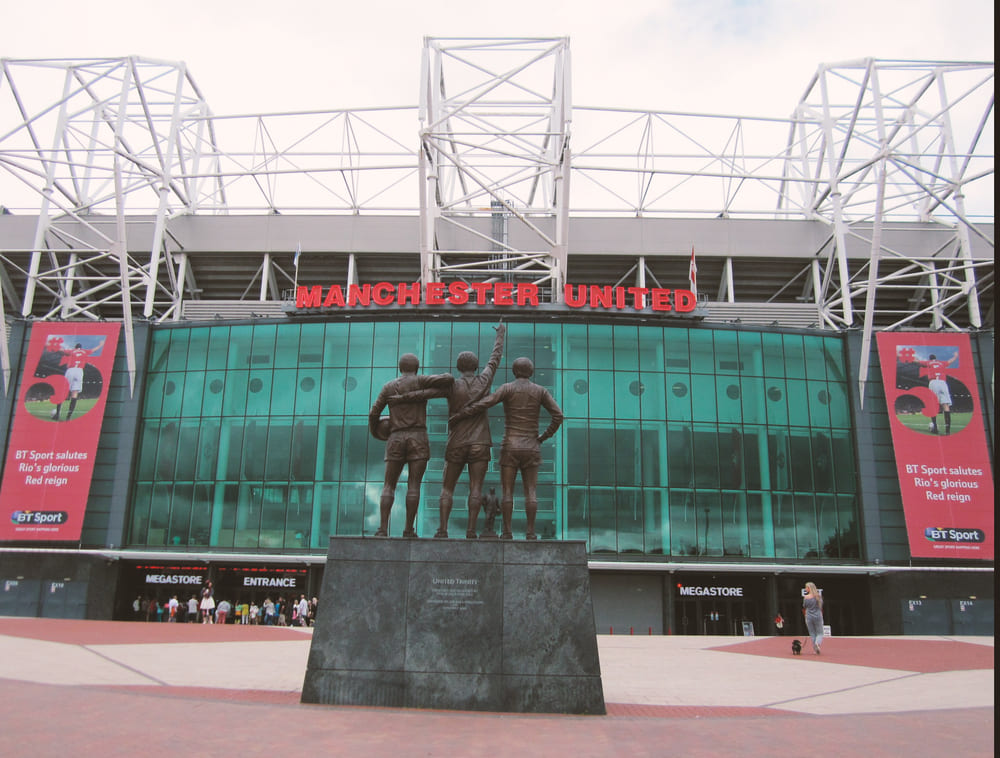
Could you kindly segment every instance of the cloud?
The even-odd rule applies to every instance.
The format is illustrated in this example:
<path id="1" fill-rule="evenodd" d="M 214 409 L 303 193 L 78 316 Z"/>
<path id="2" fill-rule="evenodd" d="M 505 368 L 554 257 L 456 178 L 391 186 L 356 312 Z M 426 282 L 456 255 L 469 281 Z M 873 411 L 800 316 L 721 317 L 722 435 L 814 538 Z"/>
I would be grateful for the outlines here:
<path id="1" fill-rule="evenodd" d="M 147 0 L 105 0 L 97 9 L 66 0 L 43 3 L 16 3 L 6 11 L 0 35 L 0 53 L 7 57 L 30 58 L 137 55 L 185 62 L 216 113 L 247 113 L 279 110 L 416 104 L 419 94 L 419 70 L 423 36 L 570 36 L 576 104 L 780 116 L 788 115 L 819 64 L 869 56 L 914 59 L 992 60 L 994 8 L 990 0 L 969 0 L 943 7 L 938 0 L 849 0 L 805 2 L 801 0 L 640 0 L 615 4 L 600 0 L 509 0 L 502 4 L 474 4 L 449 0 L 420 4 L 398 0 L 348 4 L 311 0 L 284 4 L 282 12 L 265 0 L 177 0 L 169 4 Z"/>

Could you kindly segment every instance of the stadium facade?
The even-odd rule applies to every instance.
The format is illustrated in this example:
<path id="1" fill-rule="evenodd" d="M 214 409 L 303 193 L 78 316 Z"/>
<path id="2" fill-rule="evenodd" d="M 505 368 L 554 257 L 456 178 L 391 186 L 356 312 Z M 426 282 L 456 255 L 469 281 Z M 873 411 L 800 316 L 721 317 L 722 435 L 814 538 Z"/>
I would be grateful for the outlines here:
<path id="1" fill-rule="evenodd" d="M 185 66 L 138 58 L 61 61 L 4 61 L 0 85 L 0 267 L 4 321 L 3 488 L 0 494 L 0 614 L 129 619 L 135 597 L 187 597 L 209 578 L 229 601 L 318 593 L 330 535 L 372 535 L 377 525 L 385 445 L 368 434 L 368 409 L 402 353 L 415 352 L 425 373 L 454 372 L 457 353 L 473 349 L 485 363 L 501 318 L 508 336 L 494 386 L 508 380 L 513 359 L 527 355 L 566 415 L 561 430 L 543 446 L 537 527 L 541 539 L 583 540 L 589 555 L 598 631 L 650 634 L 772 634 L 779 613 L 797 633 L 802 584 L 813 580 L 823 589 L 832 634 L 992 633 L 994 397 L 993 63 L 866 60 L 820 66 L 788 118 L 770 118 L 578 107 L 570 99 L 568 39 L 425 39 L 418 107 L 215 116 Z M 436 530 L 448 415 L 445 401 L 427 406 L 431 454 L 416 530 L 426 538 Z M 456 492 L 451 534 L 465 534 L 465 480 Z M 402 483 L 389 534 L 402 532 Z M 491 415 L 494 442 L 503 436 L 502 413 Z M 500 487 L 495 453 L 486 486 Z M 517 496 L 515 538 L 525 530 Z"/>

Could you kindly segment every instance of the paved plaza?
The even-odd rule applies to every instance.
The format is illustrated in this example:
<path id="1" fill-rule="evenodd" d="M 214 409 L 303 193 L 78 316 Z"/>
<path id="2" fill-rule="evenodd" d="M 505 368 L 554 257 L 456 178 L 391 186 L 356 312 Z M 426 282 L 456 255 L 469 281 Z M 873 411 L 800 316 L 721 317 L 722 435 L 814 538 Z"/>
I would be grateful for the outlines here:
<path id="1" fill-rule="evenodd" d="M 0 618 L 0 716 L 5 728 L 6 756 L 100 756 L 235 755 L 239 757 L 320 751 L 327 756 L 551 756 L 557 751 L 567 756 L 770 756 L 817 754 L 887 756 L 994 756 L 994 641 L 992 637 L 829 637 L 819 657 L 806 644 L 801 657 L 790 654 L 791 637 L 598 636 L 607 716 L 539 715 L 299 705 L 312 630 L 268 627 Z"/>

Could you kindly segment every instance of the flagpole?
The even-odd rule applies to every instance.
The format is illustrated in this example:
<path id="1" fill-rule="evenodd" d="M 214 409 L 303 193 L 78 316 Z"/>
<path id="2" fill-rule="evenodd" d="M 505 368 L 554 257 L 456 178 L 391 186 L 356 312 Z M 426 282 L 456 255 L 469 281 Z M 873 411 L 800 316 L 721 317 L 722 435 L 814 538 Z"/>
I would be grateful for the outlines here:
<path id="1" fill-rule="evenodd" d="M 695 256 L 695 249 L 693 245 L 692 248 L 689 269 L 689 285 L 692 292 L 695 295 L 696 303 L 698 298 L 697 283 L 697 268 Z"/>
<path id="2" fill-rule="evenodd" d="M 297 293 L 297 287 L 299 268 L 299 259 L 301 255 L 301 243 L 299 242 L 296 247 L 296 249 L 293 260 L 293 265 L 295 270 L 294 277 L 294 289 Z"/>

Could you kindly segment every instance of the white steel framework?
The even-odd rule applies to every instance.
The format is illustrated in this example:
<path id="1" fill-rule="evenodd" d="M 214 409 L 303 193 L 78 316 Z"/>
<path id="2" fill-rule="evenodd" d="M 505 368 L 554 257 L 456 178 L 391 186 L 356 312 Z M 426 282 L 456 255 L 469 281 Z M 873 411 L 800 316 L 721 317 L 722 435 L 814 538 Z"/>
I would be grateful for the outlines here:
<path id="1" fill-rule="evenodd" d="M 424 282 L 474 278 L 478 280 L 527 280 L 540 286 L 554 303 L 560 299 L 567 265 L 570 99 L 569 70 L 569 39 L 426 39 L 422 65 L 419 150 L 422 278 Z M 490 217 L 489 255 L 484 256 L 480 245 L 463 250 L 462 240 L 485 236 L 468 221 L 478 216 Z M 454 227 L 454 244 L 447 246 L 444 225 Z M 511 225 L 523 228 L 526 234 L 511 233 Z"/>
<path id="2" fill-rule="evenodd" d="M 184 303 L 211 298 L 218 270 L 241 276 L 225 258 L 209 268 L 204 255 L 250 249 L 242 300 L 274 301 L 296 281 L 298 259 L 347 251 L 338 240 L 310 242 L 268 231 L 263 238 L 226 241 L 180 239 L 176 231 L 186 218 L 309 215 L 386 218 L 419 217 L 419 232 L 406 247 L 424 281 L 505 279 L 536 282 L 557 301 L 569 267 L 590 263 L 573 250 L 606 245 L 607 261 L 632 260 L 614 276 L 644 278 L 659 261 L 685 266 L 693 245 L 698 251 L 702 299 L 729 306 L 798 303 L 814 305 L 818 329 L 863 328 L 866 354 L 874 330 L 908 326 L 957 330 L 993 325 L 994 247 L 993 63 L 865 60 L 820 66 L 790 117 L 778 118 L 571 106 L 569 44 L 566 39 L 425 39 L 420 106 L 214 116 L 184 65 L 138 58 L 80 60 L 2 60 L 0 80 L 0 318 L 162 320 L 183 318 Z M 743 219 L 770 220 L 776 230 L 790 222 L 808 222 L 823 231 L 799 249 L 746 259 L 755 275 L 740 277 L 744 242 L 689 230 Z M 594 242 L 601 220 L 642 225 L 647 219 L 676 220 L 677 237 L 630 250 L 628 242 Z M 771 290 L 750 296 L 763 264 L 777 272 Z M 361 250 L 352 250 L 346 279 L 356 279 Z M 575 222 L 586 221 L 589 239 L 569 239 Z M 11 367 L 5 339 L 0 341 L 5 379 Z"/>

